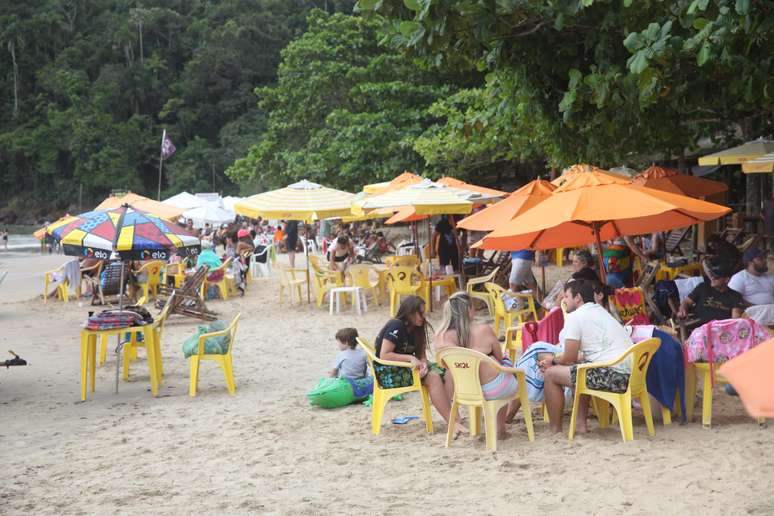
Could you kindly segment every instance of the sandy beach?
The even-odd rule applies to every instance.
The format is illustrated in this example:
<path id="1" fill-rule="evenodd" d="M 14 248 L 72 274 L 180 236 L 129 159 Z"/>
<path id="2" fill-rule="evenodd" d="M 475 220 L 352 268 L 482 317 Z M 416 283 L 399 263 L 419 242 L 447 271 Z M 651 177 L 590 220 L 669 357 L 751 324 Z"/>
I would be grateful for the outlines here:
<path id="1" fill-rule="evenodd" d="M 590 419 L 590 433 L 570 442 L 565 435 L 553 437 L 540 417 L 535 418 L 535 442 L 528 442 L 522 418 L 509 427 L 510 436 L 495 454 L 485 449 L 484 437 L 461 437 L 446 450 L 444 421 L 435 413 L 436 432 L 428 436 L 419 420 L 400 427 L 389 422 L 395 416 L 421 414 L 417 395 L 388 404 L 381 436 L 370 435 L 370 409 L 358 404 L 331 411 L 308 407 L 305 395 L 329 367 L 337 349 L 332 334 L 341 327 L 352 326 L 371 339 L 388 319 L 387 307 L 372 307 L 363 317 L 347 313 L 332 316 L 313 305 L 279 305 L 276 279 L 253 281 L 244 298 L 207 302 L 226 319 L 242 312 L 234 354 L 237 393 L 229 396 L 220 369 L 213 363 L 202 364 L 198 397 L 188 397 L 188 365 L 181 352 L 182 341 L 195 330 L 198 321 L 177 316 L 170 319 L 163 334 L 164 383 L 157 398 L 151 397 L 144 351 L 114 395 L 115 355 L 97 370 L 95 399 L 79 402 L 79 332 L 90 302 L 41 302 L 42 272 L 61 263 L 66 257 L 3 254 L 0 268 L 11 271 L 0 289 L 0 358 L 11 348 L 29 361 L 29 366 L 0 371 L 0 514 L 192 514 L 408 514 L 579 514 L 679 514 L 700 510 L 705 514 L 771 514 L 774 510 L 774 428 L 761 428 L 745 413 L 739 399 L 716 393 L 711 430 L 697 423 L 656 427 L 656 437 L 648 437 L 641 416 L 635 419 L 635 442 L 623 443 L 616 427 L 601 430 Z M 437 324 L 441 310 L 435 310 L 430 320 Z M 549 279 L 560 275 L 552 268 Z"/>

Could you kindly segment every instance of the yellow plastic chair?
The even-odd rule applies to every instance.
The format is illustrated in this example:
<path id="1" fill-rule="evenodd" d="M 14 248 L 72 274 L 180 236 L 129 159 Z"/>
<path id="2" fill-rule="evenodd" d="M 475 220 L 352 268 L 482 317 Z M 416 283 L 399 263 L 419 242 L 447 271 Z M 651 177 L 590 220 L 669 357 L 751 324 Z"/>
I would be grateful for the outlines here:
<path id="1" fill-rule="evenodd" d="M 214 284 L 218 289 L 222 300 L 227 300 L 229 296 L 229 285 L 227 277 L 233 260 L 234 259 L 230 257 L 218 267 L 209 271 L 202 284 L 200 296 L 203 301 L 206 297 L 206 294 L 209 286 Z M 213 282 L 209 282 L 206 278 L 218 271 L 222 271 L 223 274 L 220 280 Z"/>
<path id="2" fill-rule="evenodd" d="M 489 282 L 493 282 L 496 275 L 500 267 L 496 267 L 489 275 L 469 279 L 467 282 L 466 288 L 468 295 L 472 298 L 478 299 L 482 301 L 486 304 L 489 314 L 492 318 L 494 315 L 494 309 L 490 294 L 486 289 L 484 285 Z M 478 291 L 474 289 L 479 285 L 483 287 L 484 291 Z"/>
<path id="3" fill-rule="evenodd" d="M 383 388 L 379 385 L 374 368 L 374 364 L 386 365 L 399 367 L 412 368 L 411 364 L 407 362 L 390 361 L 379 359 L 376 355 L 374 346 L 359 336 L 356 341 L 366 353 L 369 366 L 374 377 L 373 385 L 371 430 L 373 435 L 379 435 L 381 430 L 381 423 L 386 405 L 395 395 L 418 391 L 421 397 L 423 416 L 428 434 L 433 432 L 433 427 L 429 396 L 426 388 L 421 382 L 418 369 L 413 369 L 412 374 L 413 381 L 411 386 L 396 388 Z"/>
<path id="4" fill-rule="evenodd" d="M 460 406 L 468 406 L 471 411 L 471 435 L 478 435 L 481 414 L 483 410 L 486 438 L 486 448 L 497 451 L 497 412 L 512 400 L 520 398 L 529 440 L 534 441 L 534 431 L 524 372 L 523 370 L 502 366 L 489 356 L 477 351 L 461 347 L 446 347 L 437 352 L 438 363 L 444 363 L 453 378 L 454 392 L 445 447 L 450 446 L 454 434 L 456 414 Z M 479 374 L 482 362 L 500 371 L 515 375 L 518 383 L 518 391 L 509 397 L 495 400 L 485 400 Z"/>
<path id="5" fill-rule="evenodd" d="M 384 259 L 384 264 L 390 267 L 399 266 L 414 267 L 414 268 L 418 267 L 420 263 L 419 258 L 415 255 L 405 255 L 401 256 L 389 256 Z"/>
<path id="6" fill-rule="evenodd" d="M 341 273 L 327 269 L 320 261 L 319 257 L 314 255 L 309 255 L 309 260 L 312 270 L 312 278 L 315 289 L 316 297 L 316 301 L 318 308 L 322 306 L 325 296 L 333 288 L 343 286 L 343 281 Z"/>
<path id="7" fill-rule="evenodd" d="M 130 341 L 123 346 L 123 379 L 128 381 L 129 375 L 129 369 L 131 362 L 137 359 L 137 351 L 139 347 L 146 347 L 147 343 L 143 342 L 138 342 L 136 333 L 132 333 Z M 175 294 L 173 293 L 164 306 L 161 312 L 156 318 L 153 323 L 154 339 L 155 344 L 160 348 L 164 326 L 169 314 L 170 309 L 172 305 L 171 299 Z M 160 352 L 154 354 L 157 358 L 156 365 L 160 385 L 163 378 L 163 365 Z M 101 343 L 100 356 L 100 365 L 105 362 L 107 349 L 107 339 L 103 338 Z"/>
<path id="8" fill-rule="evenodd" d="M 582 364 L 577 365 L 576 382 L 572 414 L 570 422 L 569 439 L 574 439 L 580 396 L 584 394 L 601 399 L 612 405 L 617 414 L 622 437 L 624 442 L 633 440 L 632 401 L 635 397 L 639 398 L 649 435 L 654 436 L 655 432 L 649 396 L 646 385 L 646 376 L 648 367 L 655 353 L 660 345 L 660 338 L 651 338 L 632 346 L 616 359 L 606 362 Z M 611 367 L 631 357 L 632 368 L 627 389 L 623 394 L 591 389 L 586 386 L 586 374 L 589 369 Z M 607 404 L 597 402 L 594 406 L 600 421 L 608 421 L 610 417 L 606 414 Z"/>
<path id="9" fill-rule="evenodd" d="M 702 425 L 707 428 L 711 427 L 712 415 L 713 389 L 711 364 L 704 362 L 698 362 L 694 363 L 688 363 L 685 370 L 686 414 L 687 421 L 692 422 L 696 398 L 697 382 L 697 377 L 701 377 L 702 387 Z M 729 383 L 727 379 L 717 372 L 717 364 L 715 365 L 714 378 L 715 384 L 719 384 L 724 385 Z M 757 418 L 758 423 L 763 425 L 765 418 Z"/>
<path id="10" fill-rule="evenodd" d="M 294 268 L 290 268 L 278 267 L 280 283 L 279 292 L 279 303 L 282 304 L 284 300 L 283 295 L 287 289 L 292 306 L 295 293 L 299 304 L 303 304 L 303 294 L 302 287 L 307 284 L 306 275 L 306 269 Z"/>
<path id="11" fill-rule="evenodd" d="M 537 320 L 537 311 L 532 296 L 529 294 L 516 293 L 508 291 L 508 295 L 522 300 L 525 304 L 525 308 L 518 310 L 508 311 L 501 296 L 506 293 L 505 289 L 494 283 L 488 282 L 484 286 L 490 294 L 490 298 L 494 309 L 494 332 L 499 337 L 500 322 L 503 321 L 505 329 L 515 326 L 514 320 L 521 324 L 527 321 L 530 317 L 534 320 Z"/>
<path id="12" fill-rule="evenodd" d="M 207 333 L 199 336 L 198 347 L 198 353 L 189 357 L 190 365 L 189 396 L 195 397 L 197 392 L 199 368 L 201 360 L 207 360 L 216 361 L 223 371 L 228 391 L 232 396 L 235 392 L 236 388 L 233 372 L 232 357 L 232 352 L 235 341 L 237 326 L 241 313 L 238 313 L 227 328 L 221 331 Z M 224 354 L 205 354 L 205 342 L 207 338 L 214 337 L 223 336 L 229 335 L 228 351 Z"/>
<path id="13" fill-rule="evenodd" d="M 373 281 L 371 279 L 371 267 L 364 265 L 353 265 L 348 268 L 348 273 L 350 280 L 352 286 L 360 287 L 365 293 L 370 293 L 377 307 L 380 303 L 378 286 L 379 288 L 379 280 Z"/>
<path id="14" fill-rule="evenodd" d="M 419 295 L 424 297 L 425 303 L 429 303 L 429 299 L 425 297 L 426 289 L 422 289 L 421 276 L 415 267 L 407 266 L 393 266 L 387 272 L 390 301 L 390 314 L 393 318 L 396 314 L 400 296 Z"/>
<path id="15" fill-rule="evenodd" d="M 158 288 L 161 283 L 162 273 L 165 263 L 158 260 L 153 260 L 146 263 L 135 273 L 137 277 L 142 275 L 146 275 L 146 281 L 137 283 L 137 286 L 142 290 L 142 302 L 137 304 L 143 304 L 148 301 L 151 297 L 155 298 L 158 297 Z"/>
<path id="16" fill-rule="evenodd" d="M 92 286 L 92 294 L 93 296 L 98 288 L 98 284 L 104 261 L 100 261 L 89 267 L 81 267 L 80 272 L 80 277 L 81 279 L 76 289 L 78 298 L 82 297 L 83 293 L 82 291 L 84 282 L 89 282 Z"/>
<path id="17" fill-rule="evenodd" d="M 64 268 L 66 264 L 64 264 L 57 268 L 44 273 L 44 291 L 43 296 L 44 300 L 44 304 L 47 303 L 50 289 L 49 284 L 53 282 L 55 274 L 64 274 Z M 66 278 L 56 287 L 55 296 L 65 302 L 69 302 L 69 282 Z"/>

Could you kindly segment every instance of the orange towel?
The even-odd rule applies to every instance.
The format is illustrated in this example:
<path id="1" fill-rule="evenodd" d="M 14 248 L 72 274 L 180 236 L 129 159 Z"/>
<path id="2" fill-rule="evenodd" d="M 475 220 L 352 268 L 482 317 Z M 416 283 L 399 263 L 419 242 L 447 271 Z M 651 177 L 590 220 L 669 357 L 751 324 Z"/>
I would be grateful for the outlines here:
<path id="1" fill-rule="evenodd" d="M 735 358 L 730 360 L 719 369 L 719 373 L 727 379 L 738 393 L 748 413 L 753 417 L 757 417 L 774 418 L 774 339 L 771 339 L 749 350 Z"/>

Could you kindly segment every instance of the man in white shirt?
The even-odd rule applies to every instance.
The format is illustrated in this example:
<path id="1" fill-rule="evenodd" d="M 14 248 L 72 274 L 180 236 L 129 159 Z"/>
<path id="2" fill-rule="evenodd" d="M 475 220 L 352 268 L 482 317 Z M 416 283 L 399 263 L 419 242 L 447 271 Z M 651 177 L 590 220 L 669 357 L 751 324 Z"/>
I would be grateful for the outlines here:
<path id="1" fill-rule="evenodd" d="M 594 302 L 594 282 L 586 280 L 572 280 L 565 285 L 564 298 L 568 314 L 565 320 L 563 332 L 565 341 L 563 354 L 539 362 L 544 374 L 545 401 L 548 409 L 551 432 L 562 432 L 562 420 L 564 405 L 564 387 L 575 387 L 577 364 L 581 362 L 600 362 L 615 359 L 632 346 L 632 341 L 623 326 L 602 306 Z M 588 370 L 586 378 L 587 386 L 594 389 L 616 392 L 626 392 L 631 368 L 629 361 L 625 361 L 612 367 Z M 586 419 L 588 400 L 583 397 L 580 404 L 576 431 L 582 433 L 586 431 Z"/>
<path id="2" fill-rule="evenodd" d="M 743 254 L 744 269 L 733 275 L 728 283 L 728 287 L 740 293 L 746 303 L 753 305 L 744 310 L 750 318 L 763 325 L 769 325 L 774 324 L 774 275 L 768 274 L 767 262 L 764 251 L 758 248 L 750 248 Z"/>

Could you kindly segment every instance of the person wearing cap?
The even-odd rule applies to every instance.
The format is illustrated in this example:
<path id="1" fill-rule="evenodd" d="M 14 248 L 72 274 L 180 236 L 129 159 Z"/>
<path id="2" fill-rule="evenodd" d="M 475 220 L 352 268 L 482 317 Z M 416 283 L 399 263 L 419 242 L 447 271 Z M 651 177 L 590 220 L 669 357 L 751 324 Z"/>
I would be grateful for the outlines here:
<path id="1" fill-rule="evenodd" d="M 741 317 L 745 307 L 745 303 L 741 294 L 734 290 L 730 289 L 728 285 L 731 274 L 731 267 L 724 261 L 716 259 L 705 263 L 705 269 L 709 278 L 709 282 L 700 283 L 682 302 L 677 313 L 678 318 L 685 319 L 690 308 L 695 316 L 699 321 L 699 326 L 713 320 L 722 320 Z"/>
<path id="2" fill-rule="evenodd" d="M 748 316 L 760 324 L 765 325 L 774 324 L 774 275 L 768 274 L 768 270 L 765 252 L 756 247 L 751 247 L 743 254 L 743 261 L 745 268 L 733 275 L 730 280 L 728 286 L 741 294 L 744 299 L 750 306 L 746 311 Z"/>

